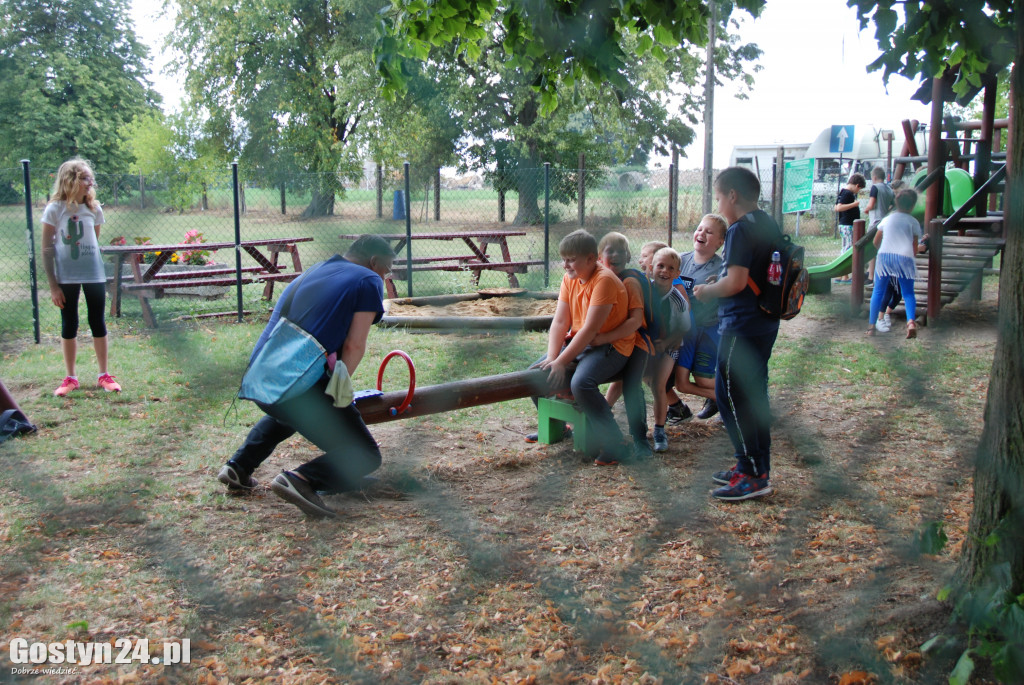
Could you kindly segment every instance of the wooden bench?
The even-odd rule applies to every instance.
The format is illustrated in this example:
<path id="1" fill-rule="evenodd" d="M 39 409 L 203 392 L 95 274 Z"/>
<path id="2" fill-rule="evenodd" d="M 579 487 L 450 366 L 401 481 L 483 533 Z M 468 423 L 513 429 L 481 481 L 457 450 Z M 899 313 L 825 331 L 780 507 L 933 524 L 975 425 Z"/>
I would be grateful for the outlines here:
<path id="1" fill-rule="evenodd" d="M 157 279 L 147 282 L 122 282 L 121 289 L 127 291 L 143 291 L 148 290 L 158 293 L 167 289 L 204 287 L 209 286 L 231 286 L 237 284 L 237 279 L 233 277 L 209 277 L 211 278 L 173 279 Z M 240 281 L 244 284 L 254 283 L 254 279 L 244 275 Z"/>
<path id="2" fill-rule="evenodd" d="M 529 266 L 542 265 L 544 260 L 522 260 L 518 261 L 482 262 L 473 257 L 469 259 L 448 257 L 446 258 L 422 258 L 413 260 L 414 264 L 410 267 L 396 261 L 392 269 L 392 278 L 399 280 L 404 280 L 408 271 L 416 272 L 431 271 L 472 271 L 474 275 L 474 283 L 478 282 L 480 273 L 485 270 L 499 271 L 511 274 L 516 273 L 526 273 Z M 454 263 L 447 263 L 456 260 L 464 260 Z"/>
<path id="3" fill-rule="evenodd" d="M 256 275 L 256 279 L 260 282 L 268 283 L 269 282 L 276 282 L 280 281 L 289 282 L 302 274 L 303 272 L 292 271 L 293 272 L 267 273 L 260 273 Z"/>
<path id="4" fill-rule="evenodd" d="M 203 279 L 217 276 L 232 275 L 236 273 L 235 267 L 222 267 L 224 268 L 202 269 L 187 271 L 166 272 L 162 271 L 156 274 L 149 282 L 183 279 Z M 264 267 L 258 266 L 251 266 L 240 269 L 244 273 L 252 273 L 262 271 Z"/>

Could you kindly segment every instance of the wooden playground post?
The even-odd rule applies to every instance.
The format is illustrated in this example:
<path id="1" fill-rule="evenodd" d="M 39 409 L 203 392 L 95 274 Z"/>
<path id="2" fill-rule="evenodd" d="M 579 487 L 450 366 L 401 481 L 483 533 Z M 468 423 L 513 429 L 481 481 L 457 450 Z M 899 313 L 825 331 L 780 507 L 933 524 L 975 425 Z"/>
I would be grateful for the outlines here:
<path id="1" fill-rule="evenodd" d="M 945 181 L 944 167 L 945 163 L 945 149 L 942 139 L 942 119 L 944 99 L 942 77 L 932 77 L 931 118 L 929 134 L 928 165 L 929 173 L 937 176 L 927 189 L 924 222 L 929 234 L 929 268 L 927 290 L 927 318 L 938 317 L 941 306 L 941 251 L 942 223 L 936 221 L 942 210 Z"/>
<path id="2" fill-rule="evenodd" d="M 852 315 L 857 317 L 864 302 L 865 270 L 866 266 L 863 249 L 857 249 L 857 243 L 865 236 L 865 220 L 857 219 L 853 223 L 852 243 L 854 247 L 852 253 L 852 273 L 850 306 Z"/>

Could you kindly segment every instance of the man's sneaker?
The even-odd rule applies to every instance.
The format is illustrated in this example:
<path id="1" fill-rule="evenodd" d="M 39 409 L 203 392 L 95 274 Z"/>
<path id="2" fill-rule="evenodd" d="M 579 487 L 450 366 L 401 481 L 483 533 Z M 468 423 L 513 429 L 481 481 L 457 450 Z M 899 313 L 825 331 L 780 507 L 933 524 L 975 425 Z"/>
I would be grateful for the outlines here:
<path id="1" fill-rule="evenodd" d="M 121 392 L 121 386 L 115 381 L 115 377 L 107 373 L 105 373 L 98 377 L 98 384 L 105 392 Z"/>
<path id="2" fill-rule="evenodd" d="M 619 459 L 611 453 L 601 449 L 598 454 L 593 463 L 598 466 L 613 466 L 619 464 Z"/>
<path id="3" fill-rule="evenodd" d="M 288 471 L 283 471 L 273 479 L 270 486 L 273 492 L 286 501 L 295 505 L 307 515 L 312 518 L 337 518 L 338 514 L 326 506 L 310 484 Z"/>
<path id="4" fill-rule="evenodd" d="M 676 405 L 669 406 L 666 418 L 666 422 L 671 425 L 676 425 L 692 418 L 693 416 L 692 412 L 685 403 L 680 402 Z"/>
<path id="5" fill-rule="evenodd" d="M 729 469 L 715 472 L 712 476 L 712 481 L 721 485 L 728 485 L 736 473 L 736 468 L 734 467 Z"/>
<path id="6" fill-rule="evenodd" d="M 242 470 L 229 463 L 223 466 L 217 475 L 217 479 L 222 483 L 226 485 L 229 491 L 234 492 L 249 492 L 253 490 L 258 486 L 258 482 L 251 476 L 246 476 Z"/>
<path id="7" fill-rule="evenodd" d="M 660 430 L 656 427 L 653 434 L 654 450 L 656 452 L 665 452 L 668 448 L 668 443 L 667 436 L 663 428 Z"/>
<path id="8" fill-rule="evenodd" d="M 526 434 L 525 442 L 533 444 L 539 442 L 539 434 L 537 433 Z M 568 439 L 572 437 L 572 427 L 567 425 L 563 431 L 562 437 L 558 442 L 562 440 Z"/>
<path id="9" fill-rule="evenodd" d="M 728 484 L 712 491 L 712 496 L 722 501 L 738 501 L 766 496 L 773 491 L 769 479 L 752 476 L 736 472 Z"/>
<path id="10" fill-rule="evenodd" d="M 706 399 L 702 408 L 696 415 L 696 418 L 703 420 L 709 419 L 719 413 L 718 405 L 716 401 L 711 399 Z"/>
<path id="11" fill-rule="evenodd" d="M 79 383 L 77 379 L 67 375 L 63 380 L 61 385 L 54 391 L 54 395 L 60 397 L 66 396 L 69 393 L 79 387 Z"/>

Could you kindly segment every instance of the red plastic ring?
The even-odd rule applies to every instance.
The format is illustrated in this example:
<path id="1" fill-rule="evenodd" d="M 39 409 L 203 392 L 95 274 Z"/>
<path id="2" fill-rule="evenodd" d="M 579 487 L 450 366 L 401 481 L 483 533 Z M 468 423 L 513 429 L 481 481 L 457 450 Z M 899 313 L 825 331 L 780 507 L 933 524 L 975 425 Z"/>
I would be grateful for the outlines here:
<path id="1" fill-rule="evenodd" d="M 390 408 L 391 415 L 395 416 L 406 411 L 411 404 L 415 389 L 415 368 L 411 357 L 403 351 L 395 350 L 385 356 L 379 368 L 377 379 L 377 390 L 382 390 L 382 381 L 385 368 L 389 361 L 394 357 L 402 357 L 408 365 L 410 378 L 410 386 L 406 397 L 399 406 Z"/>

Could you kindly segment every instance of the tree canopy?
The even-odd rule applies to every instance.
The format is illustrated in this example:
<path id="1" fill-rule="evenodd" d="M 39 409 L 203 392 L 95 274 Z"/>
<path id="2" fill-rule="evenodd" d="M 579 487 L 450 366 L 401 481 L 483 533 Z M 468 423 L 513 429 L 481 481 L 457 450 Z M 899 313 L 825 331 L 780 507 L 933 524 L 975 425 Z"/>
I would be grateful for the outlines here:
<path id="1" fill-rule="evenodd" d="M 597 0 L 501 2 L 495 0 L 392 0 L 392 11 L 382 16 L 379 38 L 374 49 L 377 70 L 390 90 L 403 88 L 409 72 L 403 58 L 426 60 L 435 46 L 450 45 L 466 63 L 476 63 L 495 34 L 491 21 L 499 22 L 501 42 L 508 57 L 507 67 L 532 76 L 531 86 L 540 94 L 540 113 L 551 113 L 559 103 L 559 85 L 570 86 L 585 79 L 597 85 L 623 89 L 630 88 L 630 66 L 636 58 L 667 61 L 668 51 L 685 42 L 702 46 L 707 41 L 708 7 L 702 0 Z M 731 9 L 733 5 L 757 17 L 765 0 L 737 0 L 733 3 L 721 3 Z"/>
<path id="2" fill-rule="evenodd" d="M 354 136 L 364 118 L 368 116 L 377 93 L 370 55 L 375 14 L 379 7 L 361 0 L 332 0 L 324 3 L 307 0 L 245 0 L 232 11 L 225 11 L 223 4 L 212 0 L 180 0 L 173 43 L 182 56 L 177 65 L 184 70 L 186 90 L 192 103 L 208 112 L 212 129 L 220 129 L 225 139 L 238 135 L 241 160 L 260 159 L 292 153 L 300 169 L 318 174 L 309 211 L 313 215 L 332 214 L 334 193 L 341 188 L 341 178 L 357 175 L 361 166 Z"/>
<path id="3" fill-rule="evenodd" d="M 5 133 L 0 138 L 0 163 L 13 166 L 20 158 L 29 158 L 37 168 L 55 168 L 66 159 L 78 155 L 92 160 L 98 171 L 124 169 L 128 164 L 128 155 L 120 143 L 119 129 L 138 115 L 154 108 L 160 97 L 151 89 L 145 60 L 149 52 L 135 37 L 127 0 L 6 0 L 0 7 L 0 126 Z"/>

